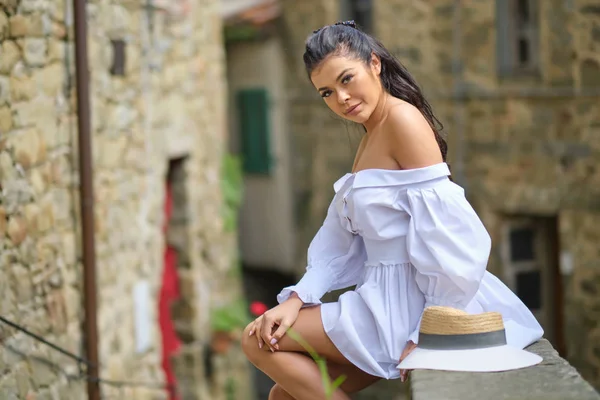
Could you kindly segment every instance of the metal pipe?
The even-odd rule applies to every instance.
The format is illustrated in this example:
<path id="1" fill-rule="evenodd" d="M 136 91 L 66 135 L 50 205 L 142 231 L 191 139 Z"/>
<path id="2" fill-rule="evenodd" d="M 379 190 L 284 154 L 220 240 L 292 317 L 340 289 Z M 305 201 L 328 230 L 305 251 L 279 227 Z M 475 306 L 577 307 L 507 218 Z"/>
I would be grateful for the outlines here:
<path id="1" fill-rule="evenodd" d="M 88 400 L 100 400 L 100 389 L 98 379 L 98 367 L 99 363 L 98 348 L 97 315 L 97 298 L 95 252 L 94 202 L 91 140 L 91 122 L 87 41 L 87 29 L 86 0 L 73 0 L 74 19 L 76 81 L 77 102 L 80 198 L 83 261 L 84 315 L 85 313 L 83 328 L 86 358 L 92 363 L 87 368 L 88 381 L 87 386 Z"/>

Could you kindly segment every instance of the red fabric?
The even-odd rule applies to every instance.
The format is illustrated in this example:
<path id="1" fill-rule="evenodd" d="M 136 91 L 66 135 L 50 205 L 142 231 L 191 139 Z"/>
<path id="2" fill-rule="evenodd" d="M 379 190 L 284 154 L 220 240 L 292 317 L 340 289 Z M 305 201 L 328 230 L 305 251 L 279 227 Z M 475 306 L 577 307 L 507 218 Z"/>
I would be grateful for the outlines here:
<path id="1" fill-rule="evenodd" d="M 168 385 L 176 389 L 176 380 L 170 360 L 170 357 L 179 351 L 181 343 L 176 333 L 172 319 L 170 308 L 173 301 L 179 298 L 180 295 L 177 271 L 177 252 L 173 247 L 166 245 L 164 256 L 164 263 L 161 288 L 160 290 L 158 312 L 159 324 L 162 336 L 162 365 Z M 167 183 L 166 188 L 165 211 L 165 224 L 163 229 L 166 238 L 166 230 L 172 214 L 172 209 L 173 203 L 171 186 Z M 178 400 L 179 398 L 173 389 L 169 395 L 169 400 Z"/>

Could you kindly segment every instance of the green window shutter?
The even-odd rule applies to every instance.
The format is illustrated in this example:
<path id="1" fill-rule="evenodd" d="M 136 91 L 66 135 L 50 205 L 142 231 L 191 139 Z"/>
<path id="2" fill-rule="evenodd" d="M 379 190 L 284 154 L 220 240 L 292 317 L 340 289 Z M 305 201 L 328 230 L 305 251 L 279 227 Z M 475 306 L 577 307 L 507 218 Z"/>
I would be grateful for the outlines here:
<path id="1" fill-rule="evenodd" d="M 247 89 L 239 91 L 237 95 L 239 122 L 244 172 L 254 174 L 269 174 L 271 170 L 270 137 L 268 97 L 266 89 Z"/>

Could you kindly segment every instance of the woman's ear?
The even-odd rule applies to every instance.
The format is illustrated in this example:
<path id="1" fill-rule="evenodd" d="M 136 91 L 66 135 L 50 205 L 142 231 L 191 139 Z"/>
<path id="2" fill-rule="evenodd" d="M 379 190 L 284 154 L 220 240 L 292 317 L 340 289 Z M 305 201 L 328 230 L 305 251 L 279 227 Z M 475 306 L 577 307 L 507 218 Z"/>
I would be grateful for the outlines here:
<path id="1" fill-rule="evenodd" d="M 373 52 L 371 55 L 371 68 L 373 72 L 378 77 L 381 73 L 381 61 L 379 57 Z"/>

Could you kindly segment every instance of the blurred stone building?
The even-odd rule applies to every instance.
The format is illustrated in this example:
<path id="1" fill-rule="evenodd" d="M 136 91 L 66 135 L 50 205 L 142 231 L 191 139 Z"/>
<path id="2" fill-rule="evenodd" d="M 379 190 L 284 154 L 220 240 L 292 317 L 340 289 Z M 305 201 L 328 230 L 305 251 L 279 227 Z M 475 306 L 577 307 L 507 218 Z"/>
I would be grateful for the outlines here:
<path id="1" fill-rule="evenodd" d="M 100 383 L 103 398 L 134 399 L 166 399 L 167 374 L 176 374 L 178 392 L 184 399 L 241 399 L 249 392 L 244 388 L 246 364 L 238 352 L 209 356 L 211 310 L 232 304 L 240 294 L 236 269 L 236 234 L 223 223 L 222 168 L 226 147 L 225 111 L 226 91 L 220 5 L 216 0 L 140 1 L 87 1 L 88 47 L 95 227 L 96 294 L 100 377 L 118 384 Z M 75 77 L 74 13 L 71 0 L 0 0 L 0 315 L 82 357 L 93 336 L 85 336 L 83 321 L 92 317 L 84 307 L 82 241 L 79 164 L 77 113 L 78 88 Z M 76 362 L 0 321 L 0 399 L 82 399 L 88 396 Z"/>
<path id="2" fill-rule="evenodd" d="M 264 283 L 274 276 L 271 271 L 290 272 L 289 257 L 295 260 L 291 268 L 298 276 L 304 271 L 307 246 L 322 222 L 333 192 L 332 183 L 349 170 L 361 134 L 359 128 L 336 117 L 329 111 L 307 79 L 302 60 L 305 37 L 315 29 L 339 20 L 353 19 L 378 38 L 413 72 L 445 127 L 450 147 L 449 161 L 455 181 L 462 185 L 492 236 L 494 245 L 488 269 L 509 285 L 531 309 L 545 328 L 547 339 L 594 385 L 600 388 L 600 313 L 600 253 L 597 245 L 600 240 L 600 146 L 600 8 L 595 0 L 515 0 L 477 1 L 423 0 L 306 0 L 301 2 L 281 1 L 282 15 L 267 29 L 260 29 L 236 42 L 237 55 L 244 50 L 258 61 L 260 72 L 232 56 L 227 59 L 245 79 L 260 73 L 272 97 L 265 107 L 269 122 L 277 126 L 259 151 L 273 159 L 274 170 L 287 165 L 290 185 L 282 179 L 279 193 L 292 192 L 294 237 L 256 235 L 256 222 L 240 234 L 242 243 L 255 241 L 263 251 L 241 249 L 244 263 L 255 270 L 264 270 Z M 246 199 L 241 221 L 262 218 L 254 211 L 262 207 L 268 217 L 271 202 Z M 247 171 L 246 181 L 276 184 L 277 174 Z M 264 217 L 261 232 L 276 232 L 289 221 Z M 277 257 L 266 258 L 267 254 L 285 251 L 281 239 L 295 241 L 278 266 Z M 270 58 L 255 49 L 274 43 Z M 261 294 L 272 296 L 280 287 L 273 287 Z M 283 111 L 287 124 L 276 123 Z M 280 144 L 269 150 L 269 140 Z M 279 206 L 289 198 L 280 195 Z M 284 146 L 278 138 L 288 136 Z M 256 253 L 263 255 L 262 260 L 252 257 Z M 284 78 L 284 89 L 276 86 Z M 277 58 L 283 53 L 285 64 Z"/>
<path id="3" fill-rule="evenodd" d="M 340 121 L 327 108 L 307 79 L 301 59 L 304 39 L 314 29 L 341 19 L 353 19 L 380 39 L 416 77 L 445 128 L 450 147 L 449 161 L 455 182 L 461 184 L 491 234 L 494 242 L 489 268 L 515 291 L 538 317 L 552 343 L 596 388 L 600 387 L 600 254 L 600 77 L 600 7 L 595 0 L 513 0 L 481 1 L 422 0 L 308 0 L 301 2 L 283 2 L 282 35 L 286 47 L 289 72 L 286 89 L 289 110 L 295 206 L 297 272 L 303 272 L 307 245 L 320 225 L 333 192 L 332 183 L 349 170 L 360 138 L 359 128 Z"/>

